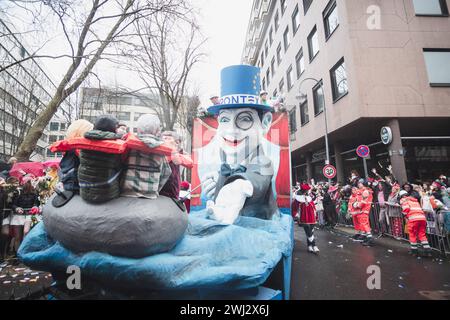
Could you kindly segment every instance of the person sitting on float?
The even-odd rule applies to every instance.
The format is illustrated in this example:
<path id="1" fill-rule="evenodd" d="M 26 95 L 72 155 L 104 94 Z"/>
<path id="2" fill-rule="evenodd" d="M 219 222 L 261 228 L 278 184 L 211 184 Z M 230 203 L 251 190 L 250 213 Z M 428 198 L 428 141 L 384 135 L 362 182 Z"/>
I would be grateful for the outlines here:
<path id="1" fill-rule="evenodd" d="M 164 185 L 159 194 L 175 199 L 179 199 L 181 181 L 180 172 L 180 166 L 182 163 L 182 158 L 184 155 L 181 145 L 182 140 L 180 135 L 174 131 L 164 131 L 162 134 L 162 138 L 167 146 L 169 146 L 174 150 L 172 154 L 169 158 L 169 164 L 171 171 L 171 173 L 167 181 Z"/>
<path id="2" fill-rule="evenodd" d="M 136 150 L 131 150 L 128 156 L 125 173 L 122 179 L 121 190 L 121 196 L 138 197 L 151 199 L 155 199 L 159 196 L 159 192 L 167 181 L 172 173 L 168 162 L 165 156 L 153 153 L 146 153 Z M 140 141 L 141 141 L 150 148 L 155 148 L 163 144 L 164 141 L 160 138 L 161 132 L 161 126 L 159 118 L 155 115 L 149 114 L 141 116 L 137 122 L 137 135 Z"/>
<path id="3" fill-rule="evenodd" d="M 60 162 L 59 178 L 59 182 L 63 189 L 59 191 L 57 186 L 55 190 L 58 194 L 55 198 L 56 203 L 62 204 L 71 199 L 74 194 L 79 194 L 79 190 L 78 171 L 80 164 L 79 156 L 80 154 L 79 150 L 67 150 L 64 154 Z M 66 140 L 83 137 L 85 133 L 93 129 L 93 124 L 88 121 L 83 119 L 80 119 L 73 122 L 67 129 L 65 137 Z"/>
<path id="4" fill-rule="evenodd" d="M 109 201 L 120 196 L 120 175 L 122 171 L 122 156 L 98 151 L 86 150 L 81 150 L 80 155 L 80 164 L 78 172 L 78 176 L 80 188 L 80 194 L 83 200 L 93 203 L 100 203 Z M 113 140 L 122 138 L 116 132 L 119 122 L 114 116 L 106 114 L 97 117 L 94 125 L 94 129 L 85 133 L 84 137 L 92 141 Z"/>

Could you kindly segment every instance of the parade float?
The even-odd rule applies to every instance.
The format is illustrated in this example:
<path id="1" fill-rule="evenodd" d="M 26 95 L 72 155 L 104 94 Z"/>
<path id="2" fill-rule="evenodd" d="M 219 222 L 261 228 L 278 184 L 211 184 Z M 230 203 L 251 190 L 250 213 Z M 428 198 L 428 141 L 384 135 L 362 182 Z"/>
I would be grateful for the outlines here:
<path id="1" fill-rule="evenodd" d="M 102 203 L 87 203 L 78 195 L 72 195 L 60 201 L 48 201 L 43 209 L 43 222 L 38 224 L 23 241 L 18 256 L 30 268 L 51 272 L 55 281 L 53 288 L 59 288 L 59 298 L 81 297 L 88 298 L 211 299 L 289 299 L 291 260 L 293 245 L 293 222 L 290 213 L 290 186 L 289 135 L 287 113 L 274 113 L 271 106 L 259 100 L 259 68 L 240 65 L 223 68 L 221 75 L 221 103 L 208 108 L 211 115 L 194 120 L 192 184 L 192 212 L 188 215 L 182 201 L 161 196 L 154 200 L 121 197 Z M 53 148 L 59 151 L 87 149 L 126 156 L 134 148 L 146 148 L 133 139 L 93 144 L 80 138 L 58 142 Z M 80 270 L 82 290 L 67 290 L 67 282 L 75 266 Z M 147 150 L 171 157 L 171 150 Z"/>

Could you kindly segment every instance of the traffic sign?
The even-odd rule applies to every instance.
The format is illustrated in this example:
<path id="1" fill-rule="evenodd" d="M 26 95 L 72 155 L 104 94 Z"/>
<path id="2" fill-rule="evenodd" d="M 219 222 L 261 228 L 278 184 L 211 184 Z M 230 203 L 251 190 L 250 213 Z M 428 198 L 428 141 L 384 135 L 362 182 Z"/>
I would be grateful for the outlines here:
<path id="1" fill-rule="evenodd" d="M 324 165 L 323 172 L 324 176 L 329 179 L 333 179 L 336 176 L 337 172 L 336 168 L 332 165 L 326 165 L 325 167 Z"/>
<path id="2" fill-rule="evenodd" d="M 380 132 L 381 140 L 383 144 L 388 145 L 392 142 L 393 138 L 392 132 L 391 128 L 386 126 L 387 127 L 382 127 Z"/>
<path id="3" fill-rule="evenodd" d="M 366 145 L 361 145 L 357 148 L 356 152 L 359 157 L 364 158 L 365 158 L 369 157 L 370 153 L 370 150 L 368 146 Z"/>

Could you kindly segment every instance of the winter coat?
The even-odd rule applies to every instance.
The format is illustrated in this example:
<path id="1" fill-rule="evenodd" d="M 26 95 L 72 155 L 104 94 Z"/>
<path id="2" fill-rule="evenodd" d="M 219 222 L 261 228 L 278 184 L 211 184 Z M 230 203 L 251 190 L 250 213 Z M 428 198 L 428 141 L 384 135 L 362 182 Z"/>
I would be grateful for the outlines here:
<path id="1" fill-rule="evenodd" d="M 80 194 L 84 201 L 94 203 L 100 203 L 109 201 L 120 196 L 120 175 L 122 171 L 122 156 L 120 155 L 88 150 L 81 150 L 80 155 L 80 165 L 78 171 L 78 177 L 80 189 Z M 96 130 L 90 130 L 83 136 L 87 139 L 96 140 L 113 140 L 119 137 L 117 134 L 111 132 Z"/>
<path id="2" fill-rule="evenodd" d="M 63 184 L 64 190 L 77 192 L 79 191 L 78 172 L 79 167 L 80 163 L 79 157 L 76 155 L 75 151 L 67 151 L 61 160 L 60 165 L 60 180 Z"/>
<path id="3" fill-rule="evenodd" d="M 416 198 L 410 196 L 403 198 L 399 201 L 402 207 L 403 214 L 407 217 L 408 221 L 426 221 L 426 217 L 424 212 L 419 202 Z"/>
<path id="4" fill-rule="evenodd" d="M 32 207 L 39 206 L 40 204 L 37 193 L 22 193 L 20 194 L 14 198 L 12 208 L 15 213 L 17 208 L 21 208 L 25 210 L 27 209 L 31 209 Z"/>

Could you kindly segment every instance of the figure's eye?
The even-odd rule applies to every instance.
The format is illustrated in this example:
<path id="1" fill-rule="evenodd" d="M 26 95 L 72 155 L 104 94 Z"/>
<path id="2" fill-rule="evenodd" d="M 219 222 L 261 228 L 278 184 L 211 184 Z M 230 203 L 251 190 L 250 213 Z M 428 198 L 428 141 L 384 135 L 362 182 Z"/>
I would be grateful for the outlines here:
<path id="1" fill-rule="evenodd" d="M 230 122 L 230 119 L 228 117 L 224 116 L 223 116 L 219 118 L 219 122 L 221 123 L 225 123 Z"/>

